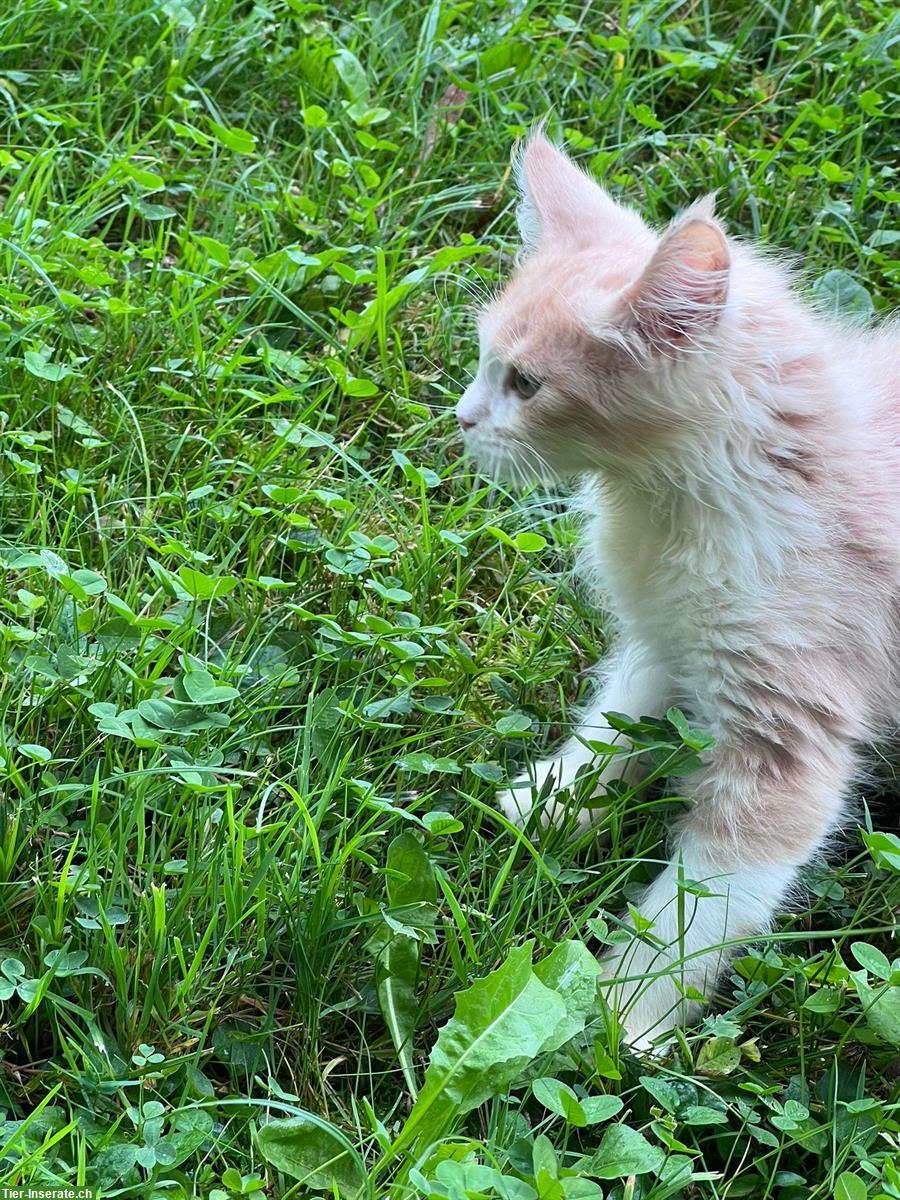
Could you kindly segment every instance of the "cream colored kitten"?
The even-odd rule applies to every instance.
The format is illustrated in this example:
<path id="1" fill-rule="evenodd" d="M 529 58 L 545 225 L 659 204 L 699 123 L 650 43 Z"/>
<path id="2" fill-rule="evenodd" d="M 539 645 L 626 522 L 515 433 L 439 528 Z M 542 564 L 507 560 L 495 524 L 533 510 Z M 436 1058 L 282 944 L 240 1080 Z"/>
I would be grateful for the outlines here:
<path id="1" fill-rule="evenodd" d="M 521 819 L 546 785 L 564 789 L 593 757 L 583 739 L 610 740 L 604 712 L 659 713 L 676 704 L 717 737 L 701 771 L 684 782 L 693 806 L 672 835 L 672 860 L 647 891 L 638 909 L 654 922 L 652 939 L 635 941 L 607 962 L 611 1002 L 617 1004 L 630 1040 L 644 1045 L 686 1017 L 685 988 L 710 993 L 723 961 L 722 943 L 734 944 L 764 930 L 796 881 L 797 872 L 841 821 L 861 745 L 899 714 L 897 589 L 900 584 L 900 345 L 896 326 L 863 333 L 822 318 L 796 295 L 779 266 L 726 236 L 708 199 L 693 207 L 660 235 L 609 196 L 539 135 L 521 156 L 523 260 L 504 292 L 482 315 L 480 370 L 456 408 L 467 446 L 489 470 L 521 475 L 539 461 L 558 477 L 581 476 L 585 558 L 617 620 L 618 640 L 576 734 L 500 800 L 506 814 Z M 679 892 L 679 873 L 706 884 L 707 898 Z M 623 769 L 615 761 L 600 782 Z"/>

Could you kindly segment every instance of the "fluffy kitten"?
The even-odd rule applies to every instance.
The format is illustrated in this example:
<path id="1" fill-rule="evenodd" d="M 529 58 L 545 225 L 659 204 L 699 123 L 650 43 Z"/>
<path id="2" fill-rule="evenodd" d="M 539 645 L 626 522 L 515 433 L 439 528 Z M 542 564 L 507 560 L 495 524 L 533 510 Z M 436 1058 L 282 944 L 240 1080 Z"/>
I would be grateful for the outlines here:
<path id="1" fill-rule="evenodd" d="M 700 771 L 684 781 L 691 808 L 672 835 L 672 860 L 648 889 L 638 909 L 654 922 L 652 934 L 607 960 L 610 991 L 631 1041 L 643 1045 L 686 1018 L 688 987 L 709 994 L 723 963 L 723 948 L 765 930 L 806 862 L 840 822 L 862 744 L 899 715 L 897 591 L 900 584 L 900 344 L 896 325 L 865 333 L 825 319 L 800 300 L 780 266 L 726 235 L 708 198 L 693 206 L 660 235 L 615 201 L 542 137 L 535 136 L 519 159 L 525 255 L 504 292 L 480 317 L 480 369 L 456 408 L 467 446 L 489 470 L 583 476 L 584 552 L 616 619 L 618 639 L 578 730 L 558 752 L 500 798 L 505 813 L 521 820 L 542 791 L 567 788 L 593 757 L 584 739 L 611 740 L 603 713 L 658 714 L 677 704 L 717 738 Z M 679 878 L 705 882 L 703 898 L 679 888 Z M 623 770 L 617 758 L 598 781 Z"/>

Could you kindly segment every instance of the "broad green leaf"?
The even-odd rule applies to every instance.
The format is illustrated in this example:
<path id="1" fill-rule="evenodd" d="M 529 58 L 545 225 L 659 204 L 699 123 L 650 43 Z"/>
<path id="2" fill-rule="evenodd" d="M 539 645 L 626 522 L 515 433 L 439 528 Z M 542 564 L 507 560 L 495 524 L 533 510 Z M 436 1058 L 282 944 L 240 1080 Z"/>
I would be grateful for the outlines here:
<path id="1" fill-rule="evenodd" d="M 573 1089 L 563 1082 L 555 1078 L 541 1077 L 532 1081 L 532 1091 L 538 1102 L 551 1112 L 567 1120 L 572 1124 L 581 1127 L 587 1124 L 584 1112 Z"/>
<path id="2" fill-rule="evenodd" d="M 864 942 L 858 941 L 851 944 L 851 952 L 858 963 L 871 974 L 882 980 L 887 980 L 891 974 L 891 966 L 885 954 L 876 947 Z"/>
<path id="3" fill-rule="evenodd" d="M 348 50 L 344 48 L 339 48 L 331 59 L 331 63 L 344 86 L 349 98 L 353 101 L 360 101 L 366 99 L 369 94 L 369 83 L 364 69 L 358 58 Z"/>
<path id="4" fill-rule="evenodd" d="M 266 350 L 265 356 L 269 363 L 279 371 L 298 381 L 304 381 L 309 377 L 310 367 L 304 358 L 300 355 L 269 346 Z M 302 494 L 302 489 L 297 488 L 298 494 Z"/>
<path id="5" fill-rule="evenodd" d="M 210 126 L 217 140 L 228 149 L 241 154 L 252 154 L 256 148 L 256 139 L 248 130 L 238 127 L 227 127 L 211 120 Z"/>
<path id="6" fill-rule="evenodd" d="M 587 1125 L 594 1125 L 610 1119 L 622 1111 L 624 1105 L 619 1096 L 604 1094 L 582 1098 L 580 1103 Z"/>
<path id="7" fill-rule="evenodd" d="M 179 712 L 172 703 L 167 700 L 159 698 L 150 698 L 139 702 L 138 707 L 138 713 L 144 720 L 157 728 L 165 730 L 178 731 L 191 722 L 192 716 L 187 710 L 183 709 Z"/>
<path id="8" fill-rule="evenodd" d="M 829 183 L 841 183 L 846 182 L 853 178 L 853 172 L 847 170 L 832 160 L 826 160 L 820 164 L 820 172 Z"/>
<path id="9" fill-rule="evenodd" d="M 868 244 L 873 247 L 891 246 L 900 242 L 900 229 L 882 229 L 873 233 L 868 240 Z"/>
<path id="10" fill-rule="evenodd" d="M 174 1167 L 179 1165 L 189 1158 L 208 1140 L 213 1132 L 214 1123 L 212 1115 L 206 1110 L 200 1109 L 176 1114 L 173 1126 L 156 1144 L 157 1161 L 166 1166 Z"/>
<path id="11" fill-rule="evenodd" d="M 565 1200 L 604 1200 L 604 1193 L 600 1185 L 591 1180 L 580 1177 L 569 1177 L 561 1180 L 562 1189 Z"/>
<path id="12" fill-rule="evenodd" d="M 473 774 L 482 779 L 495 784 L 502 783 L 506 778 L 506 774 L 502 767 L 498 764 L 493 762 L 467 763 L 467 769 Z"/>
<path id="13" fill-rule="evenodd" d="M 548 1031 L 561 1027 L 567 1018 L 563 998 L 540 981 L 532 969 L 533 942 L 511 950 L 504 965 L 457 996 L 455 1014 L 440 1032 L 429 1061 L 423 1088 L 395 1144 L 395 1149 L 417 1139 L 424 1144 L 434 1140 L 456 1117 L 469 1111 L 493 1096 L 502 1094 L 522 1070 L 548 1045 Z"/>
<path id="14" fill-rule="evenodd" d="M 787 1131 L 793 1131 L 800 1128 L 809 1117 L 809 1111 L 807 1107 L 794 1099 L 790 1098 L 785 1101 L 782 1112 L 774 1114 L 770 1119 L 772 1124 L 777 1128 Z M 719 1115 L 724 1118 L 724 1112 Z M 711 1110 L 717 1112 L 720 1110 Z"/>
<path id="15" fill-rule="evenodd" d="M 74 373 L 70 368 L 62 364 L 49 362 L 49 352 L 37 350 L 27 350 L 23 356 L 26 369 L 34 376 L 52 382 L 58 381 Z"/>
<path id="16" fill-rule="evenodd" d="M 516 534 L 513 540 L 516 548 L 525 553 L 534 553 L 540 551 L 547 545 L 547 540 L 541 535 L 527 531 Z"/>
<path id="17" fill-rule="evenodd" d="M 435 773 L 450 774 L 460 774 L 460 767 L 456 761 L 447 757 L 436 758 L 426 752 L 414 752 L 409 754 L 401 756 L 397 761 L 398 766 L 404 771 L 417 772 L 425 774 Z"/>
<path id="18" fill-rule="evenodd" d="M 63 404 L 58 402 L 55 409 L 57 419 L 61 425 L 72 430 L 76 434 L 82 437 L 88 437 L 99 443 L 104 441 L 98 431 L 79 415 Z"/>
<path id="19" fill-rule="evenodd" d="M 418 942 L 393 932 L 385 925 L 383 937 L 373 939 L 373 948 L 377 949 L 380 943 L 383 947 L 375 960 L 375 983 L 380 1010 L 394 1046 L 407 1088 L 413 1098 L 419 1094 L 413 1063 L 413 1039 L 418 1011 L 415 986 L 419 967 L 420 952 Z"/>
<path id="20" fill-rule="evenodd" d="M 621 1080 L 622 1074 L 609 1054 L 605 1052 L 600 1048 L 599 1044 L 595 1042 L 594 1057 L 594 1070 L 598 1076 L 615 1081 Z"/>
<path id="21" fill-rule="evenodd" d="M 658 1170 L 665 1157 L 663 1149 L 650 1143 L 644 1135 L 626 1124 L 617 1124 L 607 1129 L 595 1154 L 581 1165 L 586 1174 L 602 1179 L 617 1179 L 632 1175 L 646 1174 Z"/>
<path id="22" fill-rule="evenodd" d="M 140 165 L 124 160 L 117 164 L 126 175 L 146 190 L 152 192 L 163 190 L 166 186 L 166 182 L 163 176 Z"/>
<path id="23" fill-rule="evenodd" d="M 696 1058 L 696 1066 L 699 1073 L 711 1077 L 725 1077 L 735 1070 L 741 1063 L 741 1052 L 737 1047 L 733 1038 L 721 1037 L 714 1037 L 702 1046 Z"/>
<path id="24" fill-rule="evenodd" d="M 707 1105 L 695 1105 L 687 1105 L 680 1117 L 685 1124 L 695 1126 L 726 1124 L 728 1119 L 726 1114 L 720 1110 Z"/>
<path id="25" fill-rule="evenodd" d="M 376 955 L 375 966 L 376 990 L 381 1011 L 395 1047 L 408 1089 L 414 1098 L 419 1094 L 413 1064 L 413 1039 L 418 1011 L 416 991 L 420 957 L 420 942 L 396 932 L 390 924 L 374 937 L 371 944 Z M 412 833 L 403 832 L 392 840 L 387 853 L 387 889 L 389 906 L 394 910 L 412 910 L 410 921 L 433 925 L 436 913 L 437 886 L 431 861 L 422 845 Z"/>
<path id="26" fill-rule="evenodd" d="M 666 714 L 667 720 L 673 725 L 684 744 L 698 752 L 707 749 L 712 745 L 714 740 L 712 736 L 692 727 L 683 713 L 677 707 L 670 707 Z"/>
<path id="27" fill-rule="evenodd" d="M 214 705 L 222 703 L 238 698 L 240 694 L 238 690 L 231 686 L 217 684 L 212 675 L 204 669 L 187 672 L 182 678 L 181 682 L 184 692 L 193 703 L 199 705 Z"/>
<path id="28" fill-rule="evenodd" d="M 428 488 L 438 487 L 441 483 L 441 477 L 434 471 L 429 468 L 417 466 L 402 451 L 394 450 L 391 457 L 401 468 L 405 477 L 418 485 Z"/>
<path id="29" fill-rule="evenodd" d="M 442 246 L 435 254 L 426 268 L 428 274 L 435 274 L 445 271 L 448 267 L 453 266 L 466 259 L 491 252 L 491 248 L 485 244 L 468 243 L 460 246 Z"/>
<path id="30" fill-rule="evenodd" d="M 818 278 L 812 288 L 813 295 L 825 311 L 832 316 L 852 316 L 864 321 L 874 313 L 874 303 L 867 289 L 846 270 L 836 268 L 828 271 Z"/>
<path id="31" fill-rule="evenodd" d="M 366 1184 L 365 1168 L 360 1157 L 344 1134 L 324 1120 L 310 1113 L 299 1116 L 273 1120 L 262 1126 L 257 1135 L 258 1146 L 264 1158 L 277 1169 L 311 1188 L 330 1191 L 335 1187 L 341 1197 L 357 1197 Z"/>
<path id="32" fill-rule="evenodd" d="M 238 580 L 235 576 L 209 576 L 187 565 L 182 565 L 177 572 L 182 585 L 191 596 L 197 599 L 206 600 L 220 598 L 230 593 L 237 586 Z"/>
<path id="33" fill-rule="evenodd" d="M 876 90 L 870 88 L 859 93 L 857 100 L 858 105 L 870 116 L 877 117 L 882 115 L 882 111 L 879 106 L 884 97 Z"/>
<path id="34" fill-rule="evenodd" d="M 833 1014 L 839 1010 L 841 1003 L 842 994 L 837 988 L 825 987 L 811 993 L 803 1003 L 804 1010 L 822 1014 Z"/>
<path id="35" fill-rule="evenodd" d="M 582 1031 L 590 1018 L 598 1012 L 597 983 L 602 971 L 596 958 L 584 943 L 569 939 L 562 942 L 534 967 L 534 973 L 540 982 L 559 996 L 564 1004 L 564 1013 L 555 1027 L 548 1026 L 543 1050 L 556 1050 Z"/>
<path id="36" fill-rule="evenodd" d="M 751 1124 L 746 1127 L 746 1131 L 757 1141 L 766 1146 L 775 1149 L 779 1147 L 781 1143 L 777 1135 L 770 1130 L 761 1126 Z"/>
<path id="37" fill-rule="evenodd" d="M 304 492 L 302 488 L 291 486 L 265 485 L 262 489 L 263 493 L 277 504 L 293 505 L 304 496 Z"/>
<path id="38" fill-rule="evenodd" d="M 157 204 L 143 198 L 139 198 L 133 201 L 132 206 L 144 219 L 152 222 L 168 219 L 177 215 L 176 210 L 167 205 Z"/>
<path id="39" fill-rule="evenodd" d="M 835 1185 L 834 1200 L 867 1200 L 869 1193 L 867 1185 L 861 1177 L 854 1172 L 844 1171 L 837 1179 Z"/>
<path id="40" fill-rule="evenodd" d="M 447 835 L 461 831 L 464 827 L 463 823 L 446 811 L 433 811 L 424 814 L 421 818 L 422 825 L 434 836 Z"/>
<path id="41" fill-rule="evenodd" d="M 106 1190 L 124 1178 L 132 1169 L 137 1161 L 137 1152 L 140 1147 L 118 1141 L 112 1141 L 91 1154 L 92 1181 Z"/>
<path id="42" fill-rule="evenodd" d="M 553 1145 L 547 1136 L 542 1134 L 535 1139 L 532 1148 L 532 1167 L 542 1200 L 558 1200 L 561 1190 L 558 1185 L 559 1173 L 559 1162 Z"/>
<path id="43" fill-rule="evenodd" d="M 87 569 L 74 571 L 70 574 L 61 572 L 57 577 L 61 586 L 78 601 L 86 603 L 106 590 L 107 585 L 105 579 L 97 572 Z"/>
<path id="44" fill-rule="evenodd" d="M 52 751 L 42 745 L 34 743 L 20 743 L 18 749 L 20 753 L 36 761 L 43 762 L 48 762 L 53 758 Z"/>
<path id="45" fill-rule="evenodd" d="M 532 723 L 530 718 L 524 714 L 520 713 L 514 713 L 500 718 L 496 723 L 496 729 L 498 733 L 504 736 L 515 736 L 529 731 Z"/>
<path id="46" fill-rule="evenodd" d="M 495 1168 L 468 1160 L 460 1161 L 446 1159 L 437 1166 L 434 1175 L 435 1181 L 451 1190 L 449 1194 L 455 1197 L 462 1197 L 490 1195 L 502 1200 L 535 1200 L 537 1193 L 531 1185 L 510 1175 L 503 1174 Z"/>
<path id="47" fill-rule="evenodd" d="M 307 128 L 324 128 L 328 123 L 328 115 L 325 109 L 318 105 L 313 104 L 303 108 L 301 112 L 302 119 Z"/>
<path id="48" fill-rule="evenodd" d="M 423 846 L 412 832 L 403 832 L 393 839 L 388 849 L 387 866 L 389 871 L 387 885 L 389 903 L 393 909 L 414 905 L 434 905 L 437 897 L 437 887 L 432 863 Z"/>
<path id="49" fill-rule="evenodd" d="M 871 833 L 863 832 L 862 836 L 877 866 L 882 869 L 900 873 L 900 839 L 897 835 L 882 831 L 876 831 Z"/>
<path id="50" fill-rule="evenodd" d="M 346 396 L 358 398 L 368 397 L 377 394 L 378 390 L 377 386 L 373 381 L 352 376 L 348 373 L 344 377 L 341 383 L 342 390 Z"/>
<path id="51" fill-rule="evenodd" d="M 64 977 L 79 972 L 89 957 L 85 951 L 66 951 L 60 948 L 46 954 L 44 958 L 45 965 L 52 970 L 57 977 Z"/>
<path id="52" fill-rule="evenodd" d="M 193 238 L 202 247 L 209 259 L 217 265 L 223 267 L 228 267 L 230 263 L 230 251 L 227 245 L 211 237 L 194 233 Z"/>
<path id="53" fill-rule="evenodd" d="M 496 83 L 506 85 L 508 74 L 521 71 L 527 66 L 532 54 L 532 46 L 526 40 L 511 37 L 507 37 L 492 42 L 480 55 L 478 64 L 479 76 L 486 86 L 491 86 L 496 76 Z"/>
<path id="54" fill-rule="evenodd" d="M 630 106 L 631 114 L 638 123 L 647 128 L 655 130 L 660 130 L 664 128 L 663 124 L 655 115 L 650 107 L 645 102 Z"/>
<path id="55" fill-rule="evenodd" d="M 883 1040 L 893 1046 L 900 1047 L 900 986 L 884 985 L 873 989 L 869 984 L 864 970 L 850 973 L 860 1000 L 864 1008 L 866 1020 L 872 1030 Z"/>
<path id="56" fill-rule="evenodd" d="M 676 1113 L 681 1102 L 681 1098 L 676 1088 L 668 1081 L 660 1077 L 640 1076 L 640 1082 L 644 1089 L 669 1113 Z"/>

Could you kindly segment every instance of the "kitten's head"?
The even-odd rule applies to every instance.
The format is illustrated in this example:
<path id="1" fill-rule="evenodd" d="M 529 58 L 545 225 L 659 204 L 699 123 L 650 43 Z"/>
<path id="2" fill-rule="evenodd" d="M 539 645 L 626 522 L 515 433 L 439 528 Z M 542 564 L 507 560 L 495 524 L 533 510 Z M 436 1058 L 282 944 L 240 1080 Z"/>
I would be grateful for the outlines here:
<path id="1" fill-rule="evenodd" d="M 708 200 L 691 208 L 660 237 L 635 212 L 621 206 L 540 135 L 531 138 L 517 165 L 523 197 L 518 217 L 526 254 L 502 294 L 481 313 L 480 360 L 477 374 L 455 409 L 468 448 L 493 472 L 568 475 L 604 467 L 625 466 L 630 458 L 702 420 L 683 376 L 714 341 L 728 292 L 730 253 Z"/>

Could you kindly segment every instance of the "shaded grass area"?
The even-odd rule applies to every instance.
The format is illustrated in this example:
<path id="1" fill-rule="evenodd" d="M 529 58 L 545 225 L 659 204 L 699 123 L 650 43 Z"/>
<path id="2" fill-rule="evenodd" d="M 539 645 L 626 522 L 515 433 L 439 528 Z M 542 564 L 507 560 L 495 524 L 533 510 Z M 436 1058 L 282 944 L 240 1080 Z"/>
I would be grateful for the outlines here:
<path id="1" fill-rule="evenodd" d="M 300 1196 L 320 1185 L 265 1161 L 255 1132 L 265 1119 L 303 1109 L 328 1121 L 359 1148 L 373 1195 L 813 1198 L 899 1196 L 896 1057 L 900 986 L 893 970 L 900 845 L 888 835 L 897 799 L 889 764 L 838 864 L 808 872 L 812 911 L 791 917 L 736 965 L 717 1012 L 663 1060 L 638 1060 L 600 1016 L 578 1040 L 528 1068 L 585 1096 L 621 1098 L 605 1123 L 580 1127 L 555 1093 L 517 1078 L 456 1123 L 470 1136 L 443 1164 L 385 1159 L 456 996 L 533 938 L 537 961 L 568 937 L 598 948 L 657 861 L 668 802 L 649 792 L 616 798 L 605 842 L 547 831 L 533 849 L 492 811 L 495 784 L 561 734 L 604 642 L 602 621 L 570 575 L 577 530 L 555 495 L 510 496 L 462 460 L 450 409 L 477 357 L 471 304 L 509 270 L 515 248 L 510 146 L 539 116 L 618 195 L 658 222 L 712 188 L 731 227 L 796 255 L 819 302 L 864 319 L 898 300 L 896 8 L 887 4 L 622 5 L 282 3 L 13 0 L 0 17 L 0 344 L 3 352 L 0 799 L 0 1183 L 89 1184 L 106 1196 Z M 407 950 L 407 1005 L 385 1011 L 384 955 Z M 585 1165 L 619 1125 L 642 1138 L 603 1174 Z M 672 726 L 649 727 L 663 775 L 686 750 Z M 388 858 L 409 852 L 412 876 Z"/>

